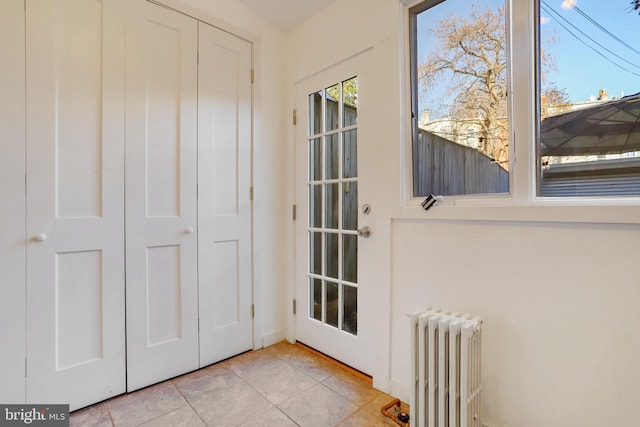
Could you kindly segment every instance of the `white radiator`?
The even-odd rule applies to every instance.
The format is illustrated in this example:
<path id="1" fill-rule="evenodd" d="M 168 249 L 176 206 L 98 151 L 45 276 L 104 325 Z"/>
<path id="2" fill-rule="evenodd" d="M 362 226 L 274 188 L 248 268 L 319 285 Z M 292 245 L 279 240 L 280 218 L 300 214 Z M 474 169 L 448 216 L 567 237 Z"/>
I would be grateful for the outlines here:
<path id="1" fill-rule="evenodd" d="M 411 425 L 415 427 L 481 427 L 481 331 L 482 321 L 479 317 L 471 318 L 471 316 L 429 309 L 410 314 L 411 324 L 411 373 L 414 383 L 411 389 L 410 403 Z"/>

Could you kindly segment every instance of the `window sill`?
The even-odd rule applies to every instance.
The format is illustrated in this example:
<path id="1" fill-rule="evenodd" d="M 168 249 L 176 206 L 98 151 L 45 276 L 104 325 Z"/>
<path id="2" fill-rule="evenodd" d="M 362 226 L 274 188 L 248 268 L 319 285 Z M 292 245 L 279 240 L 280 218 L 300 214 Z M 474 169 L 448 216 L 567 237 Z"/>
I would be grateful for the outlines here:
<path id="1" fill-rule="evenodd" d="M 511 198 L 502 197 L 491 199 L 471 199 L 443 200 L 426 211 L 420 206 L 421 199 L 413 199 L 406 205 L 401 207 L 399 219 L 421 220 L 501 221 L 579 223 L 628 224 L 640 224 L 640 198 L 621 198 L 602 200 L 598 200 L 583 198 L 569 199 L 565 198 L 559 199 L 538 198 L 527 204 L 519 204 Z"/>

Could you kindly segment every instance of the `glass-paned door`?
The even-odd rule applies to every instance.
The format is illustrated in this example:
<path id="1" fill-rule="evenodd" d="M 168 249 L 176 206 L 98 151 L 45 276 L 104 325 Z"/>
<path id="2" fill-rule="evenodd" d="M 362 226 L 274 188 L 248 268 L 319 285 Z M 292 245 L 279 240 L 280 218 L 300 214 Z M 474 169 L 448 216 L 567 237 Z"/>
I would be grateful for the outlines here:
<path id="1" fill-rule="evenodd" d="M 310 318 L 351 334 L 358 335 L 358 287 L 357 283 L 358 219 L 357 129 L 358 123 L 358 77 L 354 76 L 308 94 L 308 124 L 307 141 L 308 163 L 308 230 L 309 258 L 307 275 L 309 287 L 308 298 L 308 314 Z"/>
<path id="2" fill-rule="evenodd" d="M 375 293 L 380 283 L 369 272 L 374 270 L 375 236 L 367 240 L 369 227 L 376 214 L 370 215 L 363 210 L 363 195 L 370 199 L 373 194 L 372 182 L 371 151 L 374 125 L 370 119 L 371 110 L 362 100 L 371 99 L 373 87 L 368 79 L 367 66 L 370 56 L 364 53 L 319 72 L 296 84 L 296 106 L 297 116 L 295 150 L 295 201 L 298 213 L 295 222 L 295 289 L 296 311 L 294 319 L 295 339 L 364 372 L 372 373 L 374 359 L 372 350 L 375 337 Z"/>

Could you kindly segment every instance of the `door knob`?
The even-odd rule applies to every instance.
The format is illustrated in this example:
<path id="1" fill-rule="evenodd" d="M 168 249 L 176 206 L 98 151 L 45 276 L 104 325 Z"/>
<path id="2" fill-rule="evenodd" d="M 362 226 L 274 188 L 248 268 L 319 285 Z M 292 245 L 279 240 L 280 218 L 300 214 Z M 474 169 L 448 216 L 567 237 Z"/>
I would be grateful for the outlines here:
<path id="1" fill-rule="evenodd" d="M 40 233 L 36 235 L 35 238 L 36 241 L 41 242 L 46 241 L 48 237 L 45 233 Z"/>
<path id="2" fill-rule="evenodd" d="M 358 237 L 359 236 L 366 238 L 370 237 L 371 233 L 371 229 L 369 226 L 365 226 L 357 230 Z"/>
<path id="3" fill-rule="evenodd" d="M 188 234 L 192 234 L 194 233 L 194 229 L 193 227 L 189 227 L 185 229 L 185 233 Z"/>

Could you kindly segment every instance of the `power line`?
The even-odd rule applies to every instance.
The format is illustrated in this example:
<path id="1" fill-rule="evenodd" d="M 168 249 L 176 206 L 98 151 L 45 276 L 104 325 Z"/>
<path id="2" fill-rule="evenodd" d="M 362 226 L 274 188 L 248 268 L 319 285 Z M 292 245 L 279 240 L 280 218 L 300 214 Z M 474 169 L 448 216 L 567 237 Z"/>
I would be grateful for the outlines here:
<path id="1" fill-rule="evenodd" d="M 639 51 L 616 36 L 583 11 L 574 3 L 572 7 L 574 9 L 581 15 L 606 34 L 634 52 L 640 55 L 640 51 Z"/>
<path id="2" fill-rule="evenodd" d="M 592 38 L 575 25 L 569 21 L 557 12 L 551 8 L 545 3 L 543 7 L 548 13 L 554 13 L 556 16 L 564 21 L 579 32 L 584 36 L 600 47 L 614 56 L 629 64 L 630 65 L 640 69 L 640 66 L 633 63 L 622 57 L 601 44 L 597 41 Z"/>
<path id="3" fill-rule="evenodd" d="M 575 34 L 561 22 L 557 21 L 559 25 L 567 31 L 571 35 L 576 39 L 588 47 L 603 58 L 617 67 L 634 75 L 640 77 L 640 74 L 630 70 L 615 62 L 605 55 L 599 51 Z M 561 16 L 557 12 L 550 10 L 544 3 L 541 5 L 544 10 L 551 14 L 557 14 L 557 16 Z M 630 64 L 639 68 L 636 64 Z M 611 53 L 608 49 L 604 48 Z M 602 47 L 599 43 L 598 45 Z"/>

